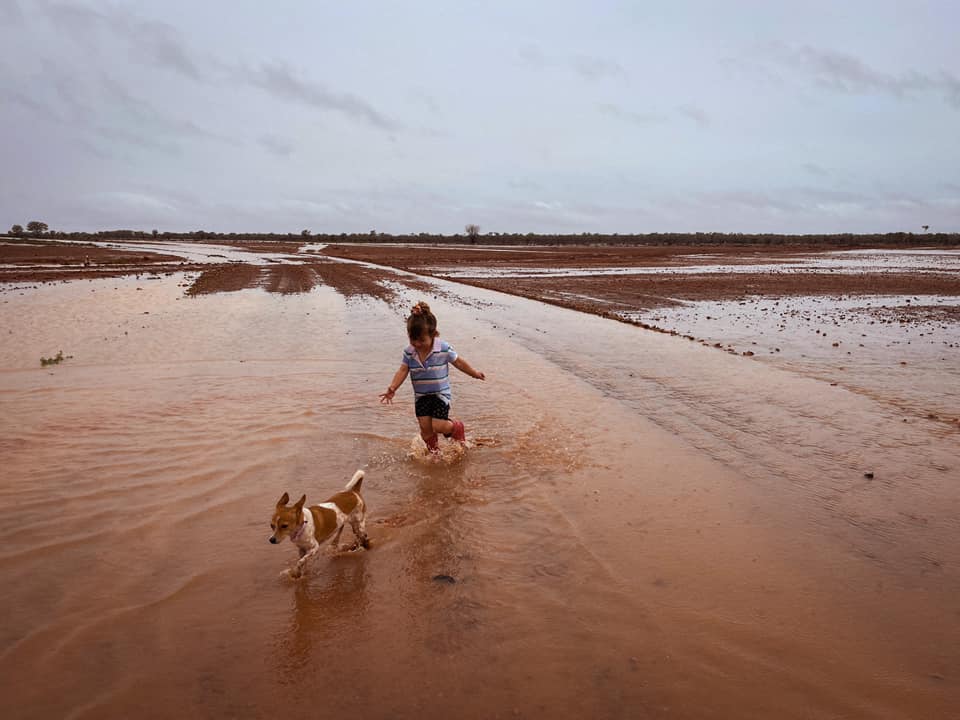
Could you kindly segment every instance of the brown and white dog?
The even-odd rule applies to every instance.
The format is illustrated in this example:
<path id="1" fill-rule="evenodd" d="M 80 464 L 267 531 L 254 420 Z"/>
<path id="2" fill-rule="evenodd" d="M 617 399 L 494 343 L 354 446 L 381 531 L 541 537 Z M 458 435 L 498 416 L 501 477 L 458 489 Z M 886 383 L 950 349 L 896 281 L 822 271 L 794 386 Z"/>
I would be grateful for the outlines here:
<path id="1" fill-rule="evenodd" d="M 306 563 L 320 550 L 322 544 L 331 539 L 335 549 L 345 525 L 348 521 L 355 536 L 355 543 L 348 549 L 355 549 L 359 547 L 369 548 L 370 544 L 365 529 L 366 505 L 359 491 L 365 474 L 362 470 L 358 470 L 343 491 L 337 493 L 324 502 L 304 509 L 305 494 L 293 506 L 286 506 L 290 499 L 286 491 L 279 500 L 270 523 L 273 533 L 269 539 L 270 544 L 278 544 L 287 536 L 298 548 L 300 557 L 295 567 L 289 570 L 290 577 L 299 578 Z"/>

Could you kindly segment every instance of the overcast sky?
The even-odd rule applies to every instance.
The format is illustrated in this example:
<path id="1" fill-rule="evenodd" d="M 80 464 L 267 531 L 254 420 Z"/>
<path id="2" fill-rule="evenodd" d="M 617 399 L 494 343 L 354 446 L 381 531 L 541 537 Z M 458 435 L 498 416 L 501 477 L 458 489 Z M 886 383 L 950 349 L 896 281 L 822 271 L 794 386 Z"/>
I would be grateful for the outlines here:
<path id="1" fill-rule="evenodd" d="M 168 0 L 162 1 L 0 0 L 0 231 L 36 218 L 64 231 L 112 228 L 282 232 L 462 232 L 466 223 L 479 223 L 483 232 L 646 232 L 665 231 L 874 232 L 960 229 L 960 3 L 955 0 L 675 0 L 671 2 L 466 1 Z"/>

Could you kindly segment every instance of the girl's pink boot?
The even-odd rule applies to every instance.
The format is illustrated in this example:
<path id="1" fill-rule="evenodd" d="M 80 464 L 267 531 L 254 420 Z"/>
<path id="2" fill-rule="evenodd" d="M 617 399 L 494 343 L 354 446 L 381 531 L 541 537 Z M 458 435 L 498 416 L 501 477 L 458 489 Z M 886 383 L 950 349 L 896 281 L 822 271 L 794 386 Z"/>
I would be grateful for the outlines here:
<path id="1" fill-rule="evenodd" d="M 437 434 L 433 434 L 433 435 L 425 439 L 424 441 L 430 453 L 433 454 L 439 453 L 438 438 Z"/>
<path id="2" fill-rule="evenodd" d="M 458 420 L 452 420 L 453 428 L 451 435 L 452 439 L 465 444 L 465 427 L 462 421 Z"/>

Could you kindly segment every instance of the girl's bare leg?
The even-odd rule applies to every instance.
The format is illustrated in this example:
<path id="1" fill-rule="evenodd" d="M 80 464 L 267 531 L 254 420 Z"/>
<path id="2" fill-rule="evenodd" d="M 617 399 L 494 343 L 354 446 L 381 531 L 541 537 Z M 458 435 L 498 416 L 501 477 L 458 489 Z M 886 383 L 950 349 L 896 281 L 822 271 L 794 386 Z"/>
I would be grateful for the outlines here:
<path id="1" fill-rule="evenodd" d="M 432 432 L 445 435 L 449 435 L 453 430 L 454 425 L 452 421 L 435 418 L 431 418 L 432 422 Z"/>
<path id="2" fill-rule="evenodd" d="M 437 435 L 433 428 L 432 423 L 434 419 L 426 416 L 422 417 L 418 416 L 417 418 L 420 429 L 420 433 L 421 437 L 428 448 L 432 452 L 436 451 L 437 445 Z"/>

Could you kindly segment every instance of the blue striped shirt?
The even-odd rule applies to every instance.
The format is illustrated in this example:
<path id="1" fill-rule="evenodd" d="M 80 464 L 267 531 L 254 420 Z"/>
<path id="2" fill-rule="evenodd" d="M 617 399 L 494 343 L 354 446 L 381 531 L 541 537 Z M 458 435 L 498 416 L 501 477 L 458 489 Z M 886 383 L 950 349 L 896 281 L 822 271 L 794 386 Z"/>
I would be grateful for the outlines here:
<path id="1" fill-rule="evenodd" d="M 416 350 L 412 345 L 405 348 L 403 352 L 403 362 L 408 368 L 415 394 L 415 400 L 427 395 L 437 395 L 449 405 L 452 399 L 451 388 L 449 381 L 449 364 L 457 360 L 458 354 L 450 344 L 435 337 L 432 351 L 422 363 Z"/>

